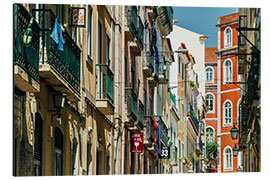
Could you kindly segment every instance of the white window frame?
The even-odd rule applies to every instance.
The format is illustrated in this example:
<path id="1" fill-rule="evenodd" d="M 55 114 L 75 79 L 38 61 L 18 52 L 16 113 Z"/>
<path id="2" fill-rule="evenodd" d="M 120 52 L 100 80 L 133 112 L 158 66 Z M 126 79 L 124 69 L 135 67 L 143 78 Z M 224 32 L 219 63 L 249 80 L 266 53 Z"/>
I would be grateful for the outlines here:
<path id="1" fill-rule="evenodd" d="M 213 131 L 213 143 L 215 140 L 215 129 L 211 126 L 207 126 L 206 129 L 206 136 L 207 134 L 207 129 L 212 129 Z M 206 142 L 209 142 L 207 138 L 207 135 L 206 138 Z"/>
<path id="2" fill-rule="evenodd" d="M 226 146 L 223 151 L 223 171 L 233 171 L 233 152 L 231 147 L 230 146 Z M 228 163 L 227 160 L 227 155 L 226 151 L 229 149 L 231 151 L 230 155 L 231 165 L 230 167 L 227 167 Z"/>
<path id="3" fill-rule="evenodd" d="M 233 105 L 231 101 L 227 99 L 223 104 L 223 127 L 227 127 L 232 126 L 233 122 Z M 225 119 L 226 117 L 225 118 L 226 110 L 226 106 L 225 108 L 226 103 L 230 103 L 231 107 L 231 122 L 230 123 L 226 123 Z"/>
<path id="4" fill-rule="evenodd" d="M 228 58 L 228 59 L 225 60 L 223 64 L 223 84 L 225 84 L 229 82 L 232 82 L 233 80 L 233 65 L 232 60 Z M 229 70 L 229 66 L 226 66 L 227 61 L 228 62 L 232 63 L 231 64 L 230 68 L 230 72 L 228 72 Z"/>
<path id="5" fill-rule="evenodd" d="M 213 67 L 209 66 L 205 68 L 205 73 L 206 77 L 205 75 L 206 81 L 208 83 L 213 83 L 214 81 L 214 71 Z M 208 73 L 207 70 L 209 69 L 213 71 L 208 74 L 210 75 L 211 73 L 212 77 L 209 81 L 207 78 Z M 209 75 L 209 77 L 210 77 L 210 76 Z"/>
<path id="6" fill-rule="evenodd" d="M 224 47 L 231 47 L 232 45 L 233 40 L 232 31 L 233 33 L 231 26 L 230 28 L 229 26 L 225 28 L 224 33 Z M 230 30 L 230 34 L 227 33 L 228 30 Z M 230 36 L 230 41 L 228 40 L 228 36 Z"/>
<path id="7" fill-rule="evenodd" d="M 207 93 L 205 96 L 206 98 L 207 95 L 212 95 L 213 99 L 213 109 L 211 112 L 210 110 L 206 113 L 215 113 L 215 98 L 214 94 L 211 93 Z M 208 100 L 205 98 L 205 102 L 206 101 Z"/>

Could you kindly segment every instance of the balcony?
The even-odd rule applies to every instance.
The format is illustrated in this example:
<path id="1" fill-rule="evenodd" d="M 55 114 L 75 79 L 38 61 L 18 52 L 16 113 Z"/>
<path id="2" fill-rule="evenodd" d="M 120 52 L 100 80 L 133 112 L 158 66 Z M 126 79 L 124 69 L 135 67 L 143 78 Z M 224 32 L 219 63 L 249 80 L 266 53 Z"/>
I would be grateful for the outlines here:
<path id="1" fill-rule="evenodd" d="M 125 6 L 125 38 L 129 41 L 133 41 L 133 40 L 137 35 L 138 31 L 137 30 L 137 19 L 138 21 L 137 16 L 137 7 L 135 6 Z"/>
<path id="2" fill-rule="evenodd" d="M 21 90 L 25 92 L 32 92 L 34 93 L 40 91 L 39 76 L 39 63 L 38 65 L 39 57 L 39 46 L 40 42 L 39 39 L 40 27 L 34 19 L 32 26 L 32 41 L 28 47 L 25 46 L 23 40 L 24 32 L 25 32 L 32 17 L 29 13 L 23 6 L 19 4 L 14 4 L 14 11 L 15 12 L 14 19 L 14 75 L 14 84 Z"/>
<path id="3" fill-rule="evenodd" d="M 172 33 L 173 27 L 173 10 L 171 6 L 162 6 L 158 8 L 158 13 L 157 22 L 160 28 L 161 34 L 163 36 L 167 36 L 171 31 Z"/>
<path id="4" fill-rule="evenodd" d="M 128 118 L 125 122 L 125 123 L 128 127 L 133 128 L 134 124 L 137 119 L 137 96 L 133 90 L 134 89 L 127 91 L 127 97 L 126 95 L 127 101 L 126 100 L 127 104 L 127 108 Z"/>
<path id="5" fill-rule="evenodd" d="M 154 56 L 150 56 L 150 57 L 146 54 L 144 59 L 143 72 L 144 73 L 146 77 L 152 77 L 152 75 L 154 71 Z"/>
<path id="6" fill-rule="evenodd" d="M 194 126 L 196 131 L 199 132 L 199 123 L 197 119 L 196 114 L 193 110 L 192 106 L 190 104 L 190 117 Z"/>
<path id="7" fill-rule="evenodd" d="M 177 147 L 175 146 L 171 146 L 170 149 L 170 165 L 175 166 L 177 165 Z"/>
<path id="8" fill-rule="evenodd" d="M 166 82 L 166 73 L 165 72 L 167 71 L 164 71 L 164 64 L 163 60 L 160 60 L 158 68 L 159 73 L 158 77 L 160 85 L 161 84 L 165 84 Z"/>
<path id="9" fill-rule="evenodd" d="M 143 42 L 144 30 L 144 26 L 140 17 L 138 15 L 138 22 L 137 33 L 138 31 L 136 39 L 138 41 L 136 41 L 139 48 L 141 51 L 143 48 Z"/>
<path id="10" fill-rule="evenodd" d="M 50 37 L 51 34 L 54 27 L 56 17 L 50 9 L 34 9 L 33 12 L 37 18 L 42 29 L 41 38 L 42 36 L 41 45 L 42 43 L 41 56 L 39 66 L 40 77 L 44 79 L 57 91 L 67 94 L 67 98 L 71 101 L 78 101 L 80 98 L 80 55 L 81 51 L 80 49 L 64 28 L 62 33 L 64 41 L 63 51 L 59 50 L 56 43 Z"/>
<path id="11" fill-rule="evenodd" d="M 154 121 L 152 117 L 150 117 L 149 116 L 148 121 L 147 127 L 148 126 L 146 130 L 146 139 L 144 144 L 146 145 L 148 150 L 154 152 Z"/>
<path id="12" fill-rule="evenodd" d="M 161 128 L 161 134 L 160 132 L 161 136 L 159 137 L 161 137 L 161 141 L 162 141 L 164 145 L 167 145 L 169 140 L 168 134 L 168 130 L 165 124 L 162 119 L 161 117 L 160 120 L 157 122 L 162 124 L 160 124 Z"/>
<path id="13" fill-rule="evenodd" d="M 138 123 L 136 124 L 139 129 L 142 130 L 143 130 L 145 124 L 144 111 L 144 106 L 141 101 L 139 101 L 139 105 L 138 116 Z"/>
<path id="14" fill-rule="evenodd" d="M 113 107 L 114 99 L 114 74 L 106 64 L 96 64 L 96 70 L 97 82 L 96 106 L 103 114 L 108 115 L 112 115 L 114 112 L 114 105 Z"/>

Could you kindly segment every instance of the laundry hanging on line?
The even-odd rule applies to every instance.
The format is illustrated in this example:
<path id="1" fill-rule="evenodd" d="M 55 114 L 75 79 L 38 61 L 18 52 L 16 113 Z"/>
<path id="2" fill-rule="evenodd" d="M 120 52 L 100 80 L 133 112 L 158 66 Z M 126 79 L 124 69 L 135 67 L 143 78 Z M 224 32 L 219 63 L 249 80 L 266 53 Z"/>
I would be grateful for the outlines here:
<path id="1" fill-rule="evenodd" d="M 50 36 L 55 42 L 58 46 L 58 49 L 62 51 L 64 50 L 63 47 L 64 42 L 65 44 L 62 34 L 62 29 L 60 24 L 58 23 L 57 18 L 55 18 L 55 22 L 53 30 Z"/>

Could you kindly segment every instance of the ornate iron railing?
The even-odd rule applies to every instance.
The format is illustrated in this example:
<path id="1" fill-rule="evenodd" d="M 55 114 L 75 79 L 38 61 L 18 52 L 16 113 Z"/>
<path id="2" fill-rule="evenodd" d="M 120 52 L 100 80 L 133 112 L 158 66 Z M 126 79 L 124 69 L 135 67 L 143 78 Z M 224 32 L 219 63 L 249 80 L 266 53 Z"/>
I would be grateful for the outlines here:
<path id="1" fill-rule="evenodd" d="M 138 28 L 137 21 L 138 21 L 137 16 L 137 7 L 135 6 L 126 6 L 126 11 L 127 25 L 133 36 L 134 39 L 136 37 L 138 32 Z"/>
<path id="2" fill-rule="evenodd" d="M 80 49 L 65 29 L 62 33 L 64 41 L 63 51 L 59 50 L 57 45 L 54 40 L 51 39 L 50 36 L 54 27 L 56 17 L 50 9 L 34 9 L 33 12 L 38 19 L 39 23 L 43 30 L 41 35 L 43 44 L 42 49 L 42 58 L 40 63 L 45 64 L 47 63 L 54 67 L 65 80 L 72 85 L 73 88 L 78 92 L 80 92 L 80 55 L 81 51 Z"/>
<path id="3" fill-rule="evenodd" d="M 27 47 L 24 45 L 23 38 L 25 32 L 32 17 L 30 14 L 22 5 L 18 4 L 14 4 L 14 58 L 14 64 L 18 65 L 23 69 L 34 79 L 39 82 L 39 38 L 40 28 L 35 20 L 34 22 L 33 20 L 32 29 L 32 40 L 29 46 Z"/>
<path id="4" fill-rule="evenodd" d="M 114 82 L 113 84 L 114 79 L 114 75 L 113 73 L 108 66 L 109 65 L 103 64 L 96 64 L 97 83 L 98 84 L 97 95 L 96 99 L 108 99 L 113 105 L 114 99 Z"/>
<path id="5" fill-rule="evenodd" d="M 198 132 L 199 129 L 199 123 L 197 119 L 196 114 L 193 110 L 192 106 L 190 104 L 190 118 L 191 118 L 194 125 L 198 133 L 199 131 Z"/>

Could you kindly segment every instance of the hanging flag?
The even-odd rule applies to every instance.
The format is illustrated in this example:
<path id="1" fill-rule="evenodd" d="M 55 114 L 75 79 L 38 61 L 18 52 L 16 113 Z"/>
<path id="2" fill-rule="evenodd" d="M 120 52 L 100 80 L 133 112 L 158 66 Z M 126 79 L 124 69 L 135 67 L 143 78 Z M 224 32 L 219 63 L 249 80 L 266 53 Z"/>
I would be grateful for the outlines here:
<path id="1" fill-rule="evenodd" d="M 155 116 L 153 119 L 154 119 L 153 130 L 154 128 L 154 144 L 156 147 L 156 136 L 157 124 Z"/>
<path id="2" fill-rule="evenodd" d="M 155 152 L 158 152 L 156 153 L 160 154 L 161 145 L 160 136 L 160 132 L 161 126 L 159 122 L 158 121 L 157 132 L 156 139 L 157 143 L 156 141 Z"/>
<path id="3" fill-rule="evenodd" d="M 29 46 L 32 40 L 32 36 L 33 36 L 32 30 L 33 18 L 31 18 L 27 28 L 24 34 L 23 39 L 24 44 L 27 48 Z"/>
<path id="4" fill-rule="evenodd" d="M 64 50 L 63 47 L 64 42 L 65 44 L 62 34 L 62 29 L 60 24 L 58 23 L 57 18 L 55 18 L 55 22 L 53 30 L 50 36 L 55 42 L 58 46 L 58 49 L 62 51 Z"/>

